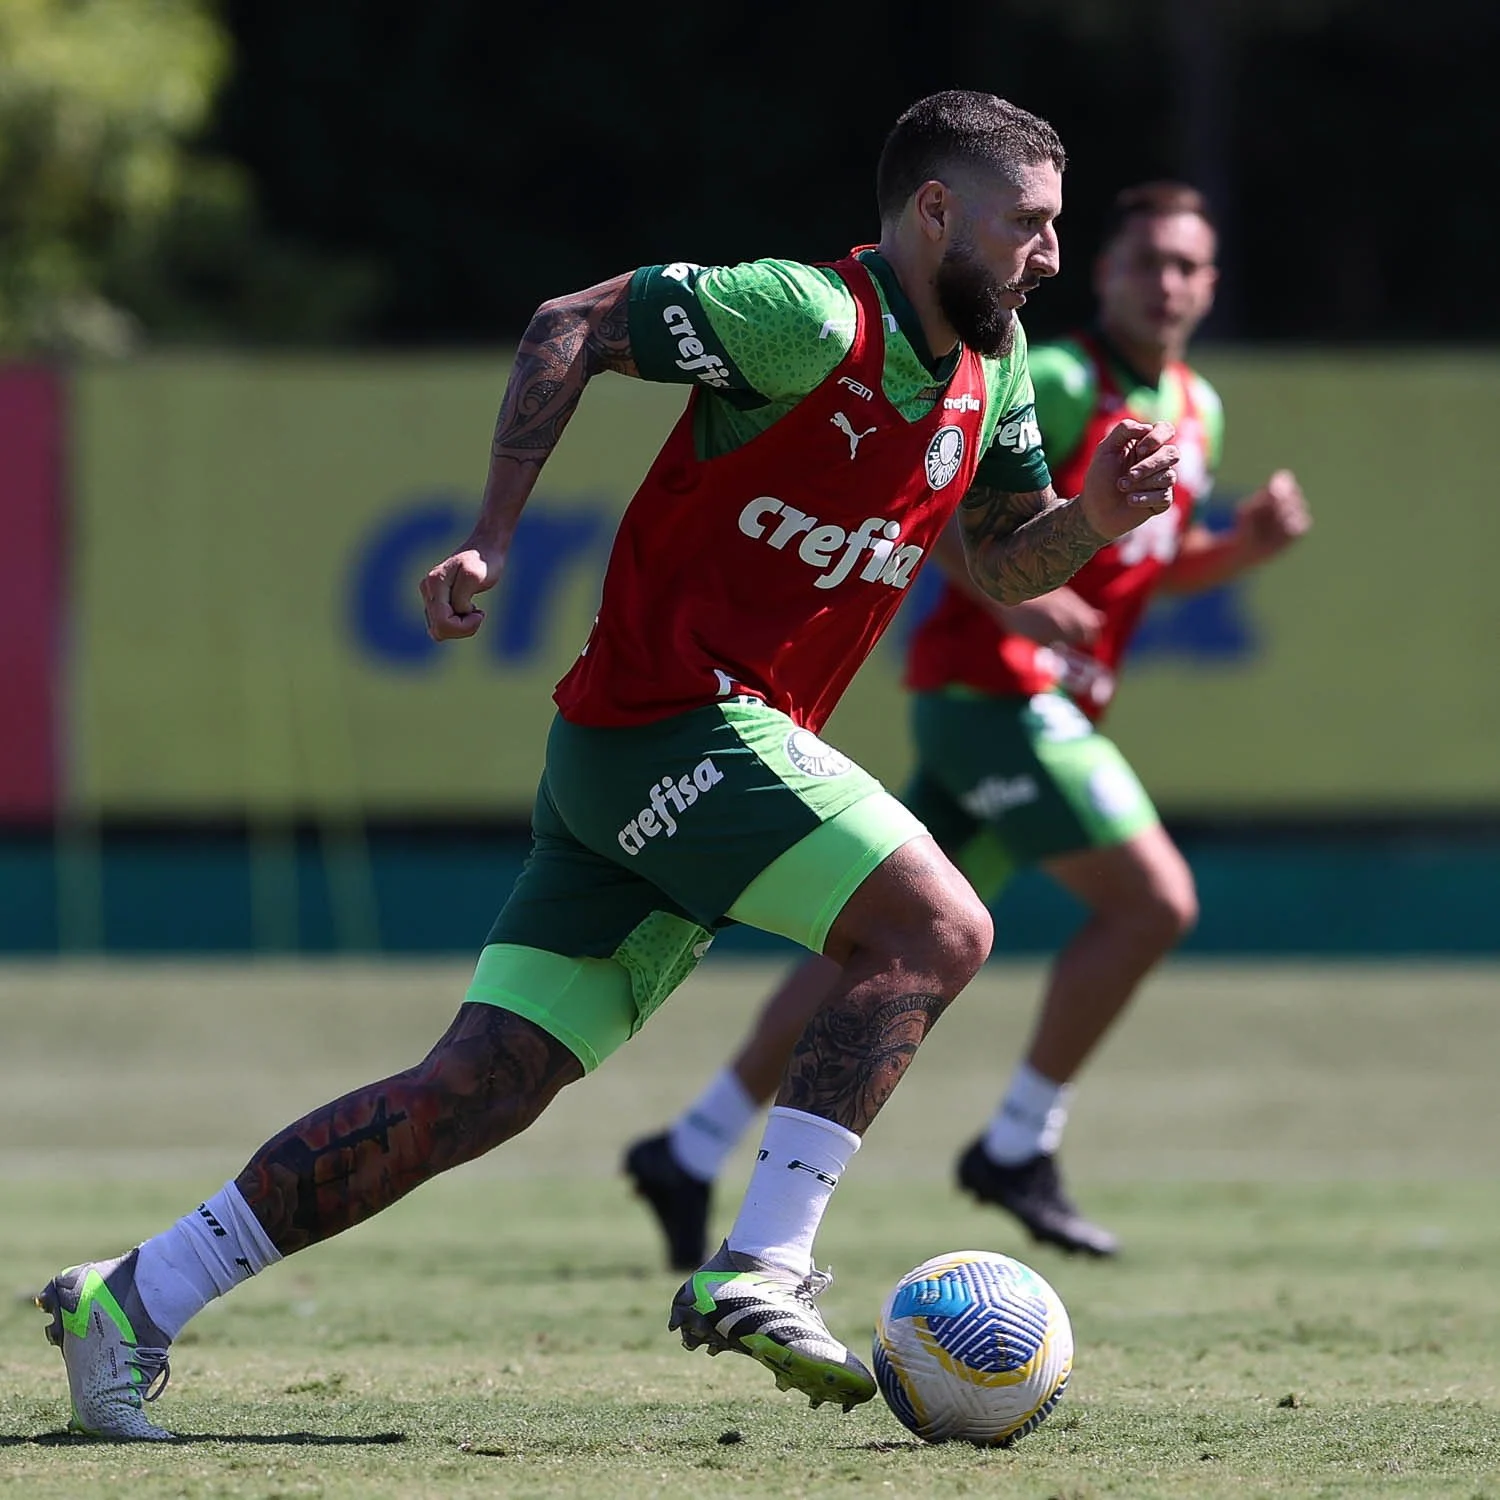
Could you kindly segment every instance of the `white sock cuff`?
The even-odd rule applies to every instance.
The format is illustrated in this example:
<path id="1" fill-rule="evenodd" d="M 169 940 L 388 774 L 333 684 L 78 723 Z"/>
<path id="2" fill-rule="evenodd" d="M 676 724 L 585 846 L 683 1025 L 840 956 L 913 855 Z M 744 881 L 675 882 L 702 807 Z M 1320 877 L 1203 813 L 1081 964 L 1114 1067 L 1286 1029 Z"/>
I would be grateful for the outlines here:
<path id="1" fill-rule="evenodd" d="M 668 1131 L 671 1152 L 679 1166 L 700 1180 L 711 1181 L 716 1178 L 730 1152 L 734 1149 L 757 1114 L 758 1107 L 731 1066 L 725 1066 L 714 1076 L 696 1099 L 681 1112 Z"/>
<path id="2" fill-rule="evenodd" d="M 136 1286 L 148 1314 L 170 1341 L 175 1339 L 187 1322 L 211 1301 L 282 1258 L 232 1180 L 166 1230 L 139 1246 Z"/>
<path id="3" fill-rule="evenodd" d="M 774 1107 L 767 1120 L 760 1150 L 742 1206 L 727 1241 L 730 1247 L 803 1276 L 812 1268 L 813 1242 L 827 1204 L 861 1138 L 833 1122 L 797 1109 Z"/>
<path id="4" fill-rule="evenodd" d="M 984 1133 L 984 1149 L 991 1159 L 1002 1164 L 1016 1164 L 1039 1154 L 1053 1154 L 1057 1149 L 1066 1126 L 1072 1086 L 1048 1079 L 1024 1061 L 1017 1065 L 1003 1098 Z"/>
<path id="5" fill-rule="evenodd" d="M 1072 1093 L 1072 1084 L 1061 1084 L 1041 1074 L 1023 1059 L 1015 1068 L 1008 1090 L 1008 1097 L 1020 1107 L 1030 1112 L 1045 1113 L 1059 1105 L 1066 1105 Z"/>
<path id="6" fill-rule="evenodd" d="M 807 1112 L 784 1106 L 774 1106 L 769 1110 L 767 1126 L 769 1132 L 774 1122 L 781 1120 L 796 1128 L 813 1127 L 827 1132 L 838 1145 L 839 1154 L 846 1160 L 856 1152 L 862 1143 L 862 1137 L 830 1120 Z"/>
<path id="7" fill-rule="evenodd" d="M 733 1107 L 747 1123 L 758 1111 L 758 1104 L 750 1095 L 732 1066 L 725 1065 L 716 1076 L 710 1087 L 725 1104 Z"/>
<path id="8" fill-rule="evenodd" d="M 204 1208 L 223 1223 L 231 1224 L 236 1244 L 250 1265 L 253 1274 L 283 1258 L 273 1245 L 260 1222 L 244 1199 L 234 1180 L 229 1180 L 219 1192 L 205 1202 Z"/>
<path id="9" fill-rule="evenodd" d="M 758 1112 L 758 1104 L 750 1096 L 732 1067 L 726 1065 L 716 1073 L 695 1100 L 682 1111 L 674 1125 L 674 1130 L 700 1130 L 712 1136 L 720 1136 L 736 1141 Z"/>

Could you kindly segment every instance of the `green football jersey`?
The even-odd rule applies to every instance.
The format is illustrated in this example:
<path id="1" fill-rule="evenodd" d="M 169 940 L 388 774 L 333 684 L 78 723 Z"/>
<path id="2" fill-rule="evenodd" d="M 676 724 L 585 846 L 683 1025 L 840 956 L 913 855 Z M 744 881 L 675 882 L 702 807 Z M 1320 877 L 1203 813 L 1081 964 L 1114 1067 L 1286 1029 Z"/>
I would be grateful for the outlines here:
<path id="1" fill-rule="evenodd" d="M 1072 455 L 1093 416 L 1098 398 L 1095 363 L 1078 339 L 1071 337 L 1036 344 L 1029 352 L 1029 367 L 1034 390 L 1036 416 L 1048 451 L 1059 470 Z M 1124 415 L 1147 422 L 1177 421 L 1183 413 L 1183 388 L 1168 368 L 1154 385 L 1130 367 L 1096 330 L 1091 335 L 1107 361 L 1113 379 L 1124 398 Z M 1189 372 L 1189 395 L 1207 437 L 1209 478 L 1218 471 L 1223 449 L 1224 415 L 1220 396 L 1200 373 Z M 1208 493 L 1209 483 L 1194 491 L 1199 501 Z"/>
<path id="2" fill-rule="evenodd" d="M 642 267 L 632 278 L 629 299 L 630 338 L 638 370 L 645 379 L 695 385 L 710 394 L 695 413 L 695 445 L 701 458 L 732 451 L 761 433 L 830 375 L 851 347 L 855 323 L 855 298 L 832 268 L 770 258 L 730 266 L 702 267 L 684 262 Z M 975 482 L 1010 492 L 1036 492 L 1051 482 L 1037 421 L 1024 333 L 1018 325 L 1014 347 L 1006 357 L 982 360 L 987 390 L 983 450 Z M 876 251 L 864 251 L 860 258 L 872 274 L 885 318 L 884 395 L 907 420 L 918 420 L 932 409 L 958 362 L 958 350 L 938 360 L 929 351 L 918 321 L 891 268 Z"/>

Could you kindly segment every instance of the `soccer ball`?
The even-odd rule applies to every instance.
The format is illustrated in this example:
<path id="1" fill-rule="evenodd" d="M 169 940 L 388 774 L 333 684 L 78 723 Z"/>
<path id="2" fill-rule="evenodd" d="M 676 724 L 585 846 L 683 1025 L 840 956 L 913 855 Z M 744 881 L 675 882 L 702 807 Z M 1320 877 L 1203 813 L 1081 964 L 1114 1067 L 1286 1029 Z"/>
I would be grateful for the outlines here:
<path id="1" fill-rule="evenodd" d="M 928 1259 L 900 1278 L 881 1310 L 874 1334 L 873 1363 L 878 1386 L 894 1415 L 910 1430 L 927 1442 L 962 1440 L 981 1445 L 1006 1447 L 1038 1426 L 1061 1400 L 1072 1370 L 1073 1340 L 1068 1314 L 1053 1288 L 1031 1268 L 1005 1255 L 986 1251 L 958 1251 Z"/>

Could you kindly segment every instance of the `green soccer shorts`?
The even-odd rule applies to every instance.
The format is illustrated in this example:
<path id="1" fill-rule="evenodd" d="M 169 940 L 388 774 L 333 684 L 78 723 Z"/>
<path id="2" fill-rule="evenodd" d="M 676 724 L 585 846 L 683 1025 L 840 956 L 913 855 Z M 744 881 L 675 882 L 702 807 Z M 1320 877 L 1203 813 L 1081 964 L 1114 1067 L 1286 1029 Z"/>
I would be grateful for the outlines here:
<path id="1" fill-rule="evenodd" d="M 911 713 L 918 765 L 902 798 L 984 899 L 992 902 L 1016 870 L 1056 856 L 1120 844 L 1159 822 L 1158 812 L 1124 756 L 1063 693 L 1051 692 L 1030 697 L 981 694 L 966 688 L 914 695 Z"/>
<path id="2" fill-rule="evenodd" d="M 526 1017 L 566 1045 L 589 1071 L 632 1035 L 694 968 L 719 928 L 737 921 L 779 934 L 819 953 L 839 912 L 857 887 L 893 851 L 926 831 L 918 819 L 854 762 L 758 699 L 739 698 L 636 727 L 590 728 L 554 718 L 533 815 L 533 843 L 525 866 L 486 940 L 465 999 L 498 1005 Z"/>

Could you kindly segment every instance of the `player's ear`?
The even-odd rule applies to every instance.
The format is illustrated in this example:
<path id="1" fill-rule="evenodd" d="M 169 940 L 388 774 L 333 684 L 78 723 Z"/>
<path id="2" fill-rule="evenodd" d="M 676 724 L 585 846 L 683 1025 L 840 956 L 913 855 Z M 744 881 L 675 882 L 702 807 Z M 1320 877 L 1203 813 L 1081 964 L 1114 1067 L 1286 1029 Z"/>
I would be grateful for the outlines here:
<path id="1" fill-rule="evenodd" d="M 954 221 L 954 205 L 951 192 L 942 181 L 934 179 L 923 183 L 913 195 L 913 210 L 914 218 L 924 237 L 934 242 L 940 242 L 951 233 Z"/>

